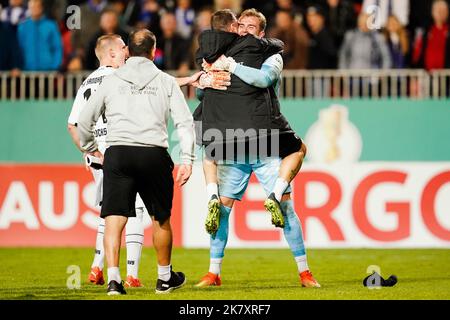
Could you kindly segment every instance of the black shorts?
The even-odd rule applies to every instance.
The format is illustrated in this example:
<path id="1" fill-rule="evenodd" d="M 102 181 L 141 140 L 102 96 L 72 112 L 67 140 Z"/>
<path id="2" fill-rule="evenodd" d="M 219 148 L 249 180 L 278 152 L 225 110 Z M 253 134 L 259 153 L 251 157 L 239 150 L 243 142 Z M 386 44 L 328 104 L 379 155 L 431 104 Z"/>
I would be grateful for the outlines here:
<path id="1" fill-rule="evenodd" d="M 303 143 L 300 137 L 295 134 L 296 133 L 290 132 L 288 133 L 282 133 L 280 134 L 279 145 L 279 157 L 283 159 L 284 158 L 292 153 L 300 151 L 301 147 Z"/>
<path id="2" fill-rule="evenodd" d="M 277 157 L 284 158 L 289 155 L 300 150 L 303 143 L 301 138 L 291 131 L 287 132 L 282 132 L 274 136 L 258 138 L 244 141 L 246 142 L 238 142 L 212 143 L 205 147 L 205 154 L 206 158 L 216 161 L 226 160 L 235 161 L 248 161 L 248 158 L 254 158 Z M 253 143 L 253 147 L 249 146 Z"/>
<path id="3" fill-rule="evenodd" d="M 103 170 L 104 175 L 103 186 L 103 201 L 101 209 L 101 218 L 111 215 L 118 215 L 128 217 L 136 217 L 135 207 L 136 195 L 139 193 L 149 213 L 156 220 L 163 223 L 171 214 L 174 184 L 172 172 L 174 167 L 173 161 L 165 148 L 157 147 L 115 146 L 111 146 L 106 150 L 104 159 Z"/>

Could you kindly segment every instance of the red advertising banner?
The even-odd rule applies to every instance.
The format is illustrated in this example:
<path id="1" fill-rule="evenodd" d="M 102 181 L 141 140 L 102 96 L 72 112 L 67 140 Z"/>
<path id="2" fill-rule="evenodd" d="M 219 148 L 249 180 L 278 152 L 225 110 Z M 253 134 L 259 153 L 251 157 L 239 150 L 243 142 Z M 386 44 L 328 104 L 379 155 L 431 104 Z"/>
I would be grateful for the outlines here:
<path id="1" fill-rule="evenodd" d="M 345 165 L 322 165 L 305 163 L 301 172 L 292 183 L 294 208 L 301 221 L 307 247 L 450 247 L 450 164 L 446 162 L 423 163 L 393 162 L 359 162 Z M 19 246 L 94 246 L 99 213 L 95 206 L 95 187 L 91 174 L 81 165 L 7 165 L 0 165 L 0 247 Z M 266 195 L 253 175 L 243 199 L 235 204 L 230 220 L 228 247 L 286 247 L 283 231 L 271 225 L 268 213 L 264 211 L 263 202 Z M 209 237 L 204 228 L 207 203 L 204 180 L 201 166 L 195 166 L 190 181 L 182 188 L 175 188 L 172 216 L 172 225 L 174 233 L 174 245 L 195 248 L 209 246 Z M 146 229 L 145 245 L 151 245 L 151 226 Z"/>
<path id="2" fill-rule="evenodd" d="M 56 246 L 60 247 L 71 246 L 94 246 L 99 213 L 95 206 L 95 187 L 91 173 L 85 170 L 84 166 L 74 165 L 0 165 L 0 246 Z M 181 193 L 179 188 L 175 188 L 172 216 L 172 224 L 174 235 L 174 245 L 180 246 L 182 237 Z M 151 245 L 151 226 L 145 230 L 145 245 Z"/>

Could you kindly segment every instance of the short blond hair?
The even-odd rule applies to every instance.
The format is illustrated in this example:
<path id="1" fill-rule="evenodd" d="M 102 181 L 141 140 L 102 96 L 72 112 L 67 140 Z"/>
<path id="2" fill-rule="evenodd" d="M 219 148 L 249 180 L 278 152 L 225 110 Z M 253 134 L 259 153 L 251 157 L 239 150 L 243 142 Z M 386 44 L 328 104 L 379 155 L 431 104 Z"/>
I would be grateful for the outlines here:
<path id="1" fill-rule="evenodd" d="M 110 43 L 116 39 L 121 39 L 121 36 L 116 34 L 107 34 L 109 35 L 104 35 L 99 37 L 96 42 L 95 53 L 98 59 L 101 59 L 102 55 L 101 54 L 103 50 L 106 46 L 112 44 Z"/>
<path id="2" fill-rule="evenodd" d="M 254 17 L 258 18 L 259 22 L 260 31 L 265 31 L 265 29 L 267 25 L 267 21 L 265 16 L 259 11 L 253 8 L 245 10 L 240 14 L 239 19 L 240 19 L 244 17 Z"/>

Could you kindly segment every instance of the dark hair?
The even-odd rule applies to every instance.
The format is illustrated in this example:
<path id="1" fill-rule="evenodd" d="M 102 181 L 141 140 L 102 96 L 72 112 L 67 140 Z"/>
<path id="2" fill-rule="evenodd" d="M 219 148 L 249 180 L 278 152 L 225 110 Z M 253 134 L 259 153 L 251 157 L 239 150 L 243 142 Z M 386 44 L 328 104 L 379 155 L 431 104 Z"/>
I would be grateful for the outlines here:
<path id="1" fill-rule="evenodd" d="M 150 54 L 156 43 L 156 37 L 152 32 L 147 29 L 141 29 L 131 32 L 128 42 L 128 47 L 130 56 L 135 56 L 148 57 Z"/>
<path id="2" fill-rule="evenodd" d="M 224 10 L 219 10 L 215 12 L 214 13 L 211 17 L 211 26 L 212 30 L 216 30 L 227 31 L 229 26 L 234 22 L 238 20 L 237 19 L 235 15 L 231 10 L 227 9 L 222 9 Z"/>
<path id="3" fill-rule="evenodd" d="M 320 5 L 312 5 L 307 8 L 307 14 L 315 14 L 319 15 L 323 17 L 325 17 L 325 15 L 324 8 Z"/>

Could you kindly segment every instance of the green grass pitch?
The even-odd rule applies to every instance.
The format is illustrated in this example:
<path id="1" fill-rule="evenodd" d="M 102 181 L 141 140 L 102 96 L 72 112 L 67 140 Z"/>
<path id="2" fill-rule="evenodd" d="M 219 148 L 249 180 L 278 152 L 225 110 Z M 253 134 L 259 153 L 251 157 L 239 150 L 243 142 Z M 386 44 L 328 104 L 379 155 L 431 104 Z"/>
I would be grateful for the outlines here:
<path id="1" fill-rule="evenodd" d="M 342 299 L 450 299 L 450 250 L 426 249 L 385 249 L 381 250 L 369 249 L 312 249 L 308 251 L 309 266 L 323 288 L 301 288 L 299 282 L 295 263 L 288 249 L 227 249 L 222 272 L 223 286 L 203 289 L 198 289 L 193 286 L 208 270 L 209 258 L 208 250 L 202 249 L 174 249 L 172 260 L 175 271 L 184 271 L 189 281 L 184 287 L 168 295 L 156 295 L 154 292 L 156 280 L 156 260 L 153 248 L 144 248 L 140 268 L 140 277 L 146 287 L 129 289 L 126 296 L 110 297 L 105 294 L 106 286 L 94 286 L 86 282 L 93 256 L 93 249 L 85 248 L 1 248 L 0 253 L 0 299 L 181 299 L 204 300 L 223 299 L 227 300 L 244 299 L 269 300 Z M 366 270 L 369 265 L 378 265 L 384 278 L 392 274 L 398 275 L 399 282 L 393 288 L 370 289 L 363 287 L 362 280 L 366 275 Z M 66 284 L 69 276 L 66 269 L 71 265 L 78 265 L 81 271 L 81 289 L 68 289 Z M 121 274 L 125 278 L 125 250 L 123 250 L 121 260 Z"/>

